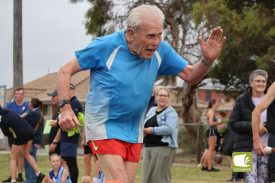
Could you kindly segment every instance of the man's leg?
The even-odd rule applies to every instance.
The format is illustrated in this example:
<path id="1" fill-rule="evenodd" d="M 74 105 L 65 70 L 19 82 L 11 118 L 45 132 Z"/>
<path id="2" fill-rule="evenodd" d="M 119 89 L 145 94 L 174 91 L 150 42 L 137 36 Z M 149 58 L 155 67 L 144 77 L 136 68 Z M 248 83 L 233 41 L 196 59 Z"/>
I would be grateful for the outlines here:
<path id="1" fill-rule="evenodd" d="M 126 169 L 125 164 L 123 158 L 119 155 L 113 155 L 107 154 L 105 155 L 97 154 L 98 159 L 100 164 L 100 166 L 104 173 L 105 180 L 108 181 L 117 181 L 125 183 L 130 183 L 129 180 Z"/>
<path id="2" fill-rule="evenodd" d="M 135 181 L 136 174 L 138 166 L 138 163 L 130 162 L 125 162 L 125 167 L 128 177 L 129 183 L 134 183 Z"/>
<path id="3" fill-rule="evenodd" d="M 96 158 L 96 155 L 93 155 L 94 169 L 94 173 L 93 177 L 98 177 L 100 171 L 100 167 L 99 162 Z"/>

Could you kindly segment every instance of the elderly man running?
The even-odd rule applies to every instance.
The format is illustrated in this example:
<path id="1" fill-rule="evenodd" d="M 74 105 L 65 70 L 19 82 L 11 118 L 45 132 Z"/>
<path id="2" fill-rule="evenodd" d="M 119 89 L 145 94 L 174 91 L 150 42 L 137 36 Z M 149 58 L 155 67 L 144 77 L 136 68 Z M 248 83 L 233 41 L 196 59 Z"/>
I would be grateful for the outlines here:
<path id="1" fill-rule="evenodd" d="M 226 38 L 222 38 L 223 30 L 219 27 L 215 28 L 206 42 L 199 38 L 202 53 L 202 57 L 201 61 L 192 66 L 185 60 L 173 49 L 166 42 L 162 41 L 164 14 L 157 7 L 149 5 L 142 5 L 130 10 L 127 22 L 128 26 L 127 30 L 116 32 L 110 35 L 98 38 L 93 41 L 84 49 L 76 52 L 75 57 L 61 68 L 58 73 L 58 90 L 61 101 L 60 106 L 62 116 L 59 122 L 60 126 L 65 130 L 70 129 L 79 124 L 73 112 L 69 103 L 69 86 L 72 75 L 82 70 L 90 69 L 90 89 L 88 93 L 85 112 L 85 125 L 86 139 L 92 150 L 97 156 L 105 176 L 106 181 L 130 182 L 134 182 L 137 168 L 142 146 L 143 132 L 142 133 L 144 112 L 148 103 L 153 86 L 157 75 L 175 75 L 190 83 L 196 83 L 200 81 L 207 72 L 214 61 L 219 55 L 221 49 L 225 42 Z"/>

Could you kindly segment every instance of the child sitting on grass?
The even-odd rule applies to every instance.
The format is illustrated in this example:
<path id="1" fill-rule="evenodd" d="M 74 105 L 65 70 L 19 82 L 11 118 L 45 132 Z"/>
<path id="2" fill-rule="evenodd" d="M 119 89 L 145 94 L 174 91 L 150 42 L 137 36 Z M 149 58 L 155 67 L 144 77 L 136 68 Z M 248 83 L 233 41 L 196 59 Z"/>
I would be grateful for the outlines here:
<path id="1" fill-rule="evenodd" d="M 45 182 L 48 183 L 72 183 L 69 175 L 69 171 L 63 167 L 61 165 L 61 158 L 57 153 L 56 155 L 55 153 L 50 156 L 50 163 L 53 170 L 49 172 L 49 176 L 45 178 Z"/>

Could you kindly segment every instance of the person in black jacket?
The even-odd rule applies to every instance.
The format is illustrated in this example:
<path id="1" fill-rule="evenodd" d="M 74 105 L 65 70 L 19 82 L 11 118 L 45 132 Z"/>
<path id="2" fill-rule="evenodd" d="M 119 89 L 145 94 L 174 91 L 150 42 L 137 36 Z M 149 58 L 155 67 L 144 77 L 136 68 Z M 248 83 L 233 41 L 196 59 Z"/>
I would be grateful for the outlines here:
<path id="1" fill-rule="evenodd" d="M 266 89 L 268 75 L 266 71 L 260 70 L 255 70 L 251 72 L 249 78 L 249 82 L 250 86 L 245 89 L 244 93 L 237 98 L 236 103 L 231 114 L 229 122 L 230 126 L 234 132 L 236 132 L 234 139 L 234 152 L 252 152 L 253 158 L 253 166 L 252 172 L 244 172 L 244 182 L 257 183 L 266 182 L 268 177 L 268 169 L 267 165 L 268 161 L 268 156 L 258 156 L 253 149 L 252 128 L 252 112 L 262 99 L 264 97 Z M 268 135 L 265 127 L 266 117 L 266 110 L 261 113 L 261 123 L 259 132 L 262 140 L 266 143 L 268 138 Z"/>
<path id="2" fill-rule="evenodd" d="M 33 142 L 31 148 L 30 154 L 32 155 L 36 162 L 37 162 L 37 156 L 36 158 L 37 149 L 39 149 L 42 141 L 43 131 L 43 125 L 44 121 L 43 116 L 40 110 L 39 111 L 40 100 L 36 98 L 32 98 L 30 104 L 29 102 L 29 107 L 30 111 L 28 114 L 23 117 L 26 121 L 28 121 L 34 131 Z M 35 183 L 36 181 L 36 176 L 35 172 L 30 165 L 26 159 L 24 161 L 25 175 L 26 179 L 25 183 Z"/>
<path id="3" fill-rule="evenodd" d="M 11 156 L 11 183 L 15 183 L 16 181 L 16 171 L 17 165 L 16 160 L 19 155 L 20 151 L 23 151 L 23 155 L 24 157 L 30 164 L 36 173 L 37 179 L 36 183 L 38 183 L 42 182 L 45 176 L 44 174 L 40 173 L 38 166 L 34 159 L 29 153 L 30 148 L 32 144 L 33 134 L 33 130 L 31 126 L 26 120 L 22 118 L 15 112 L 11 110 L 7 109 L 2 109 L 0 105 L 0 127 L 4 135 L 13 138 Z"/>

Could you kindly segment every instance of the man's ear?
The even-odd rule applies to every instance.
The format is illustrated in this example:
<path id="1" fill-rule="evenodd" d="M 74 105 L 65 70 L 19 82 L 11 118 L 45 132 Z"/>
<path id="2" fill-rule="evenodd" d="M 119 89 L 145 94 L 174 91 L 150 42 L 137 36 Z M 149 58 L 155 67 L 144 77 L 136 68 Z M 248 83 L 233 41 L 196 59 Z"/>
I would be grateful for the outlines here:
<path id="1" fill-rule="evenodd" d="M 134 34 L 135 34 L 132 28 L 128 28 L 127 33 L 129 37 L 131 40 L 132 42 L 134 39 Z"/>

